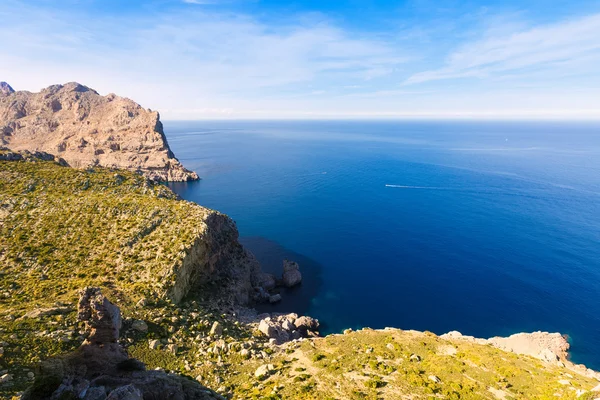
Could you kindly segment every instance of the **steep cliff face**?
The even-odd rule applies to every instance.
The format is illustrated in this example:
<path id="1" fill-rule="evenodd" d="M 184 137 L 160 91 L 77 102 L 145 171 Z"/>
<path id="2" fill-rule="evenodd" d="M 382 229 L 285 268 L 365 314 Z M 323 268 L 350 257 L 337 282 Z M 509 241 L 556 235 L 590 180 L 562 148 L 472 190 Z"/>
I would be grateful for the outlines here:
<path id="1" fill-rule="evenodd" d="M 244 249 L 238 241 L 238 230 L 233 221 L 225 215 L 216 212 L 207 214 L 203 222 L 206 226 L 204 233 L 196 239 L 187 252 L 175 274 L 174 284 L 169 289 L 168 295 L 177 303 L 191 290 L 197 287 L 201 287 L 210 281 L 224 280 L 227 284 L 221 287 L 220 298 L 228 297 L 232 302 L 240 304 L 248 304 L 251 300 L 260 270 L 260 265 L 253 255 Z"/>
<path id="2" fill-rule="evenodd" d="M 61 157 L 73 167 L 80 168 L 95 166 L 125 169 L 140 172 L 152 180 L 169 181 L 186 181 L 199 179 L 197 174 L 184 168 L 170 150 L 157 112 L 144 109 L 138 104 L 128 99 L 111 94 L 103 97 L 93 90 L 77 83 L 69 83 L 64 85 L 54 85 L 35 93 L 22 91 L 14 92 L 7 83 L 0 87 L 0 144 L 15 150 L 43 151 Z"/>

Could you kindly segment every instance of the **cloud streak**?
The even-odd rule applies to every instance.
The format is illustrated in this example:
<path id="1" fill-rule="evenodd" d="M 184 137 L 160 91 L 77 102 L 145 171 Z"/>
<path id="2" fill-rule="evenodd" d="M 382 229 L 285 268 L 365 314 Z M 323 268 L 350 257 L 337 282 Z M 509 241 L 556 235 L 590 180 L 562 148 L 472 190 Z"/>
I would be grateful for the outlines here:
<path id="1" fill-rule="evenodd" d="M 245 14 L 228 8 L 184 6 L 182 0 L 157 3 L 173 5 L 167 9 L 146 9 L 142 12 L 93 14 L 84 7 L 57 8 L 19 0 L 3 0 L 0 4 L 0 42 L 3 48 L 0 76 L 15 88 L 36 91 L 51 84 L 78 81 L 105 93 L 114 92 L 132 98 L 172 119 L 227 118 L 424 118 L 510 118 L 600 118 L 600 80 L 597 68 L 599 58 L 600 16 L 594 15 L 548 25 L 526 28 L 520 23 L 477 35 L 477 27 L 470 26 L 459 37 L 479 37 L 459 47 L 447 45 L 457 38 L 438 44 L 433 27 L 425 40 L 410 34 L 411 26 L 403 25 L 401 34 L 354 29 L 319 14 L 293 14 L 280 17 Z M 445 38 L 450 35 L 447 29 L 437 33 Z M 438 69 L 425 66 L 440 65 Z"/>
<path id="2" fill-rule="evenodd" d="M 425 71 L 414 74 L 405 81 L 406 84 L 414 84 L 440 80 L 460 78 L 484 78 L 504 73 L 531 70 L 551 70 L 558 71 L 563 70 L 574 63 L 580 63 L 584 66 L 598 65 L 600 58 L 600 14 L 593 15 L 545 26 L 537 27 L 499 37 L 495 36 L 487 37 L 464 45 L 449 56 L 445 66 L 439 69 Z"/>

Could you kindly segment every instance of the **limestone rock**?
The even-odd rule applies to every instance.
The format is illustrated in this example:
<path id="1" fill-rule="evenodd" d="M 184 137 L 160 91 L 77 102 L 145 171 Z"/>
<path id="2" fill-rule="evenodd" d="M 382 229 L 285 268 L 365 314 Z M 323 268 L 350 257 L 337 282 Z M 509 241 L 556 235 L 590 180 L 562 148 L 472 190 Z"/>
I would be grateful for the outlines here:
<path id="1" fill-rule="evenodd" d="M 299 265 L 295 262 L 287 260 L 284 260 L 283 265 L 283 278 L 282 276 L 284 286 L 288 287 L 292 287 L 297 285 L 301 283 L 302 278 L 301 274 L 299 270 Z"/>
<path id="2" fill-rule="evenodd" d="M 272 317 L 261 315 L 259 320 L 257 329 L 270 339 L 274 339 L 276 344 L 282 344 L 291 340 L 298 339 L 302 337 L 313 337 L 318 336 L 317 330 L 319 325 L 318 321 L 309 317 L 300 317 L 296 314 L 281 314 L 273 313 Z"/>
<path id="3" fill-rule="evenodd" d="M 570 346 L 567 340 L 559 333 L 538 332 L 528 333 L 520 333 L 512 335 L 508 337 L 495 337 L 488 339 L 481 339 L 470 336 L 463 335 L 459 332 L 453 331 L 441 336 L 441 338 L 462 340 L 480 344 L 489 344 L 502 350 L 512 352 L 518 354 L 529 355 L 547 362 L 557 362 L 557 360 L 567 360 L 567 352 Z"/>
<path id="4" fill-rule="evenodd" d="M 255 377 L 259 379 L 263 379 L 269 376 L 275 368 L 274 365 L 270 364 L 267 364 L 259 366 L 255 372 Z"/>
<path id="5" fill-rule="evenodd" d="M 57 307 L 41 308 L 32 310 L 25 314 L 22 318 L 31 318 L 33 319 L 47 316 L 63 314 L 66 314 L 74 310 L 70 307 L 62 306 L 55 306 Z"/>
<path id="6" fill-rule="evenodd" d="M 210 331 L 210 335 L 214 336 L 218 336 L 222 335 L 223 331 L 223 326 L 217 321 L 215 321 L 212 326 Z"/>
<path id="7" fill-rule="evenodd" d="M 158 349 L 160 346 L 161 345 L 160 340 L 154 339 L 156 340 L 153 340 L 149 341 L 149 348 L 155 350 L 153 349 Z"/>
<path id="8" fill-rule="evenodd" d="M 274 303 L 280 302 L 282 300 L 282 296 L 280 294 L 276 294 L 269 297 L 269 303 L 273 304 Z"/>
<path id="9" fill-rule="evenodd" d="M 144 333 L 148 331 L 148 326 L 145 321 L 141 320 L 134 320 L 132 324 L 131 323 L 131 328 L 139 332 L 143 332 Z"/>
<path id="10" fill-rule="evenodd" d="M 319 323 L 316 319 L 306 316 L 302 316 L 295 320 L 294 324 L 298 330 L 305 331 L 317 331 L 319 327 Z"/>
<path id="11" fill-rule="evenodd" d="M 131 100 L 113 95 L 101 96 L 95 91 L 77 83 L 68 83 L 64 85 L 54 85 L 35 93 L 22 91 L 14 92 L 8 84 L 0 84 L 0 144 L 15 150 L 43 151 L 61 157 L 72 167 L 83 168 L 94 166 L 127 169 L 140 172 L 152 180 L 167 181 L 186 181 L 199 179 L 197 174 L 184 168 L 170 150 L 157 112 L 145 109 Z"/>
<path id="12" fill-rule="evenodd" d="M 86 340 L 88 343 L 115 343 L 118 339 L 122 321 L 121 320 L 120 309 L 103 296 L 99 288 L 86 287 L 81 293 L 78 308 L 78 319 L 84 323 L 89 335 Z"/>
<path id="13" fill-rule="evenodd" d="M 267 291 L 274 289 L 277 283 L 276 284 L 276 279 L 274 275 L 267 273 L 261 273 L 259 277 L 259 281 L 258 283 L 260 287 Z"/>

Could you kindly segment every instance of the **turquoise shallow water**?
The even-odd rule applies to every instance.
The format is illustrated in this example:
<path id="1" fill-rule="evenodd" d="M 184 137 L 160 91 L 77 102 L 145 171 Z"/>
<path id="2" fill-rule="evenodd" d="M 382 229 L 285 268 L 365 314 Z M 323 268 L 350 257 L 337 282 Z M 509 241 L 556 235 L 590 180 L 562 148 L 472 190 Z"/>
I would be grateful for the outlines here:
<path id="1" fill-rule="evenodd" d="M 573 360 L 600 370 L 600 124 L 551 123 L 373 122 L 328 121 L 310 122 L 165 122 L 168 142 L 183 163 L 204 177 L 200 182 L 170 185 L 181 197 L 229 214 L 237 222 L 243 243 L 255 253 L 266 269 L 280 273 L 282 257 L 298 260 L 304 273 L 303 286 L 284 294 L 284 302 L 269 310 L 305 312 L 322 320 L 328 333 L 359 326 L 383 327 L 390 326 L 443 333 L 452 330 L 483 337 L 535 330 L 558 331 L 571 337 Z"/>

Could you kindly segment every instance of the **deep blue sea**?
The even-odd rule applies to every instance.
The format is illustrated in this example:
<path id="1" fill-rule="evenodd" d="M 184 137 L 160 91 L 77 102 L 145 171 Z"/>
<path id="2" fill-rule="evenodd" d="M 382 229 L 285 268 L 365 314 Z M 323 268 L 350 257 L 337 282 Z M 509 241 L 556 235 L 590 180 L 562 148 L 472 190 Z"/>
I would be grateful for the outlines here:
<path id="1" fill-rule="evenodd" d="M 525 331 L 557 331 L 570 336 L 573 360 L 600 370 L 600 124 L 475 122 L 353 122 L 349 121 L 281 122 L 208 122 L 165 122 L 165 129 L 170 145 L 183 164 L 201 174 L 201 182 L 173 184 L 172 188 L 186 199 L 229 214 L 237 223 L 243 243 L 255 253 L 267 271 L 281 273 L 283 257 L 299 261 L 304 279 L 302 287 L 283 293 L 284 301 L 276 306 L 262 306 L 265 311 L 294 311 L 320 318 L 325 333 L 366 326 L 380 328 L 388 326 L 444 333 L 453 330 L 483 338 Z"/>

